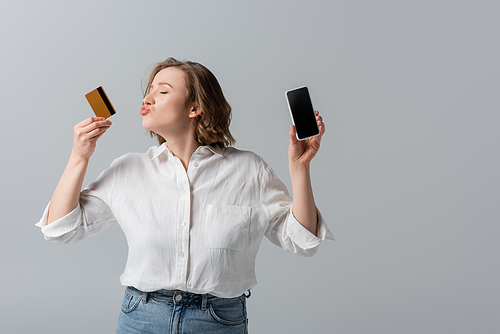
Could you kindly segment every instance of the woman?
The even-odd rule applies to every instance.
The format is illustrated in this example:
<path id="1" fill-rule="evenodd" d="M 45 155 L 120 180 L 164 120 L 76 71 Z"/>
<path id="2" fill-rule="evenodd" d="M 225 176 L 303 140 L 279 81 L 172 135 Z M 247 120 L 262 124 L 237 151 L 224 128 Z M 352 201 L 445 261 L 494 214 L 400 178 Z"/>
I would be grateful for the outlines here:
<path id="1" fill-rule="evenodd" d="M 310 162 L 317 152 L 325 129 L 321 116 L 316 112 L 320 135 L 304 141 L 296 140 L 294 126 L 290 128 L 289 162 L 293 191 L 293 200 L 288 195 L 285 187 L 265 162 L 258 155 L 229 147 L 235 142 L 229 130 L 231 110 L 214 75 L 203 65 L 192 62 L 181 62 L 170 58 L 155 67 L 150 76 L 141 110 L 143 127 L 159 140 L 159 146 L 151 147 L 145 154 L 129 153 L 119 158 L 82 192 L 81 188 L 86 170 L 97 141 L 112 124 L 104 118 L 89 118 L 75 126 L 73 151 L 63 175 L 39 224 L 47 240 L 58 242 L 72 242 L 100 232 L 114 222 L 118 222 L 125 234 L 129 248 L 126 268 L 120 279 L 126 289 L 116 333 L 166 333 L 175 330 L 184 333 L 247 333 L 246 292 L 256 285 L 255 258 L 263 235 L 286 250 L 308 256 L 314 254 L 321 240 L 333 238 L 315 207 L 309 173 Z"/>

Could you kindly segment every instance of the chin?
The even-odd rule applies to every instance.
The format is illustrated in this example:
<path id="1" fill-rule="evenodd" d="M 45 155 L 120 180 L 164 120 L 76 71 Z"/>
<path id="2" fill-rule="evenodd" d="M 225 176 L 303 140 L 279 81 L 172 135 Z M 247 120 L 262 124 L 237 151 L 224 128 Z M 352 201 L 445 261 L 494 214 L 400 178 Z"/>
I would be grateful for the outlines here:
<path id="1" fill-rule="evenodd" d="M 148 124 L 147 119 L 146 121 L 143 117 L 142 123 L 142 127 L 146 130 L 151 131 L 155 131 L 153 130 L 152 130 L 150 126 Z"/>

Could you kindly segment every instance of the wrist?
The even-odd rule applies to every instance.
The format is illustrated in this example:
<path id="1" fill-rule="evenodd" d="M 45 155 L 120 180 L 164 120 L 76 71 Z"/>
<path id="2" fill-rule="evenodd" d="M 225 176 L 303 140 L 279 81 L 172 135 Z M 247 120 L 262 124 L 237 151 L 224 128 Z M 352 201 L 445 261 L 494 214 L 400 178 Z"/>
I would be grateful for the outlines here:
<path id="1" fill-rule="evenodd" d="M 300 174 L 302 173 L 309 174 L 310 170 L 310 163 L 298 163 L 293 161 L 289 161 L 289 168 L 290 174 Z"/>
<path id="2" fill-rule="evenodd" d="M 90 158 L 79 154 L 73 151 L 71 154 L 70 158 L 69 160 L 71 164 L 76 165 L 87 165 L 89 161 Z"/>

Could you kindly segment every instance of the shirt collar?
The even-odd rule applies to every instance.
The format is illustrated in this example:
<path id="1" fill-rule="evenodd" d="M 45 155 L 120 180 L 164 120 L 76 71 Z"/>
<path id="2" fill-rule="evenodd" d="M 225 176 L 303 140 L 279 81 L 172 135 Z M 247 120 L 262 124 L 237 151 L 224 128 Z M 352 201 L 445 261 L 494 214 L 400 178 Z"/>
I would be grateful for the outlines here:
<path id="1" fill-rule="evenodd" d="M 201 147 L 205 148 L 209 150 L 213 153 L 222 157 L 224 156 L 224 149 L 221 148 L 217 146 L 213 146 L 208 145 L 204 146 L 200 146 L 198 149 L 202 148 Z"/>
<path id="2" fill-rule="evenodd" d="M 200 151 L 204 149 L 208 149 L 209 150 L 213 153 L 221 157 L 225 156 L 224 155 L 224 149 L 221 148 L 217 146 L 204 145 L 206 146 L 202 146 L 198 147 L 196 151 Z M 164 143 L 154 149 L 153 154 L 151 158 L 151 160 L 153 160 L 162 154 L 166 152 L 170 152 L 170 151 L 167 146 L 166 143 Z"/>
<path id="3" fill-rule="evenodd" d="M 155 148 L 154 147 L 152 158 L 151 156 L 151 160 L 153 160 L 166 151 L 169 151 L 166 145 L 166 143 L 164 143 L 159 146 Z"/>

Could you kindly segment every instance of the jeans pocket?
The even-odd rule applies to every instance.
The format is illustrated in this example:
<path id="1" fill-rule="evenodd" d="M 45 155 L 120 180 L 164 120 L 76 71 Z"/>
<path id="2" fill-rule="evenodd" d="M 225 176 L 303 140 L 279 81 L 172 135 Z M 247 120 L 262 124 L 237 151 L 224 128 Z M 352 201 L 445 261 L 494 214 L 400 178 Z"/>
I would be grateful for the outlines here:
<path id="1" fill-rule="evenodd" d="M 125 313 L 129 313 L 136 309 L 142 299 L 142 294 L 127 287 L 125 290 L 124 297 L 122 303 L 121 310 Z"/>
<path id="2" fill-rule="evenodd" d="M 245 248 L 248 244 L 250 220 L 251 220 L 251 208 L 242 206 L 234 206 L 218 204 L 212 204 L 207 207 L 206 223 L 205 226 L 206 241 L 209 247 L 215 249 L 226 249 L 239 251 Z"/>
<path id="3" fill-rule="evenodd" d="M 225 325 L 233 326 L 238 325 L 244 324 L 246 321 L 246 307 L 240 298 L 235 298 L 222 302 L 210 303 L 208 308 L 212 317 L 217 321 Z"/>

